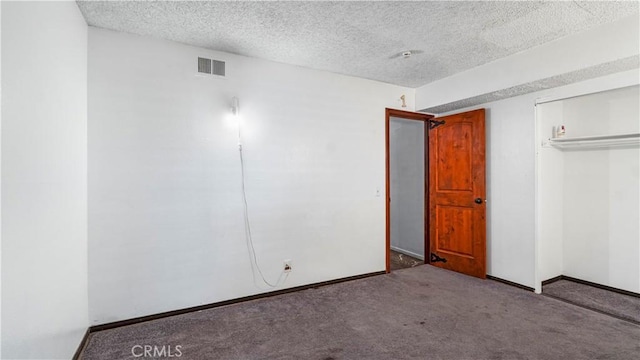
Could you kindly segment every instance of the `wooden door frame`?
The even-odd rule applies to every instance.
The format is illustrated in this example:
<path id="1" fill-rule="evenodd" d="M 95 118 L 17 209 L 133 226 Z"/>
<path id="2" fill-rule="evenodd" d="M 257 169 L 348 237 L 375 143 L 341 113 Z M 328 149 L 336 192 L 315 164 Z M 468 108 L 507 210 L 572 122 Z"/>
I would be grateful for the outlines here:
<path id="1" fill-rule="evenodd" d="M 428 177 L 429 145 L 428 141 L 429 129 L 429 124 L 428 120 L 436 116 L 428 114 L 412 112 L 388 108 L 385 110 L 385 159 L 386 163 L 385 168 L 386 218 L 386 236 L 385 249 L 386 273 L 390 272 L 390 240 L 391 235 L 390 226 L 390 132 L 390 118 L 393 117 L 424 122 L 424 137 L 425 141 L 424 146 L 425 155 L 424 160 L 425 161 L 424 168 L 425 172 L 424 179 L 424 228 L 424 244 L 425 248 L 424 253 L 424 264 L 430 263 L 428 253 L 430 248 L 429 239 L 429 190 Z"/>

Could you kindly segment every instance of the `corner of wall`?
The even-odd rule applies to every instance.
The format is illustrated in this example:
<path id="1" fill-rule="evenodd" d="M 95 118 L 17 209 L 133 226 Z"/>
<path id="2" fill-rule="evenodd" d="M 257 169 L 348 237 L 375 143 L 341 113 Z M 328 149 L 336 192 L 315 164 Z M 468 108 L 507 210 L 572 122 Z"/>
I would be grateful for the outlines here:
<path id="1" fill-rule="evenodd" d="M 0 225 L 2 286 L 0 290 L 1 311 L 0 342 L 3 358 L 70 358 L 76 350 L 88 326 L 86 200 L 87 67 L 87 25 L 75 1 L 59 2 L 0 2 L 0 27 L 4 41 L 0 46 L 0 68 L 5 70 L 0 79 L 1 98 L 0 141 Z M 42 54 L 49 56 L 48 69 L 41 66 Z"/>

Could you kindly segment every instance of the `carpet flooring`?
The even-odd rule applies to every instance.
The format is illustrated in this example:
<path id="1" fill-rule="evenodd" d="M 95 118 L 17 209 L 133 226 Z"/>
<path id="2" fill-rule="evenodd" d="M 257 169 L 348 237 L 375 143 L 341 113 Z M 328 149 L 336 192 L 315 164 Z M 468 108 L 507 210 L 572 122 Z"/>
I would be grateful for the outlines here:
<path id="1" fill-rule="evenodd" d="M 100 359 L 133 359 L 132 348 L 137 345 L 180 347 L 181 359 L 316 359 L 320 360 L 361 359 L 640 359 L 640 326 L 596 312 L 494 281 L 477 279 L 427 265 L 395 271 L 391 273 L 172 317 L 93 333 L 81 357 L 85 360 Z"/>
<path id="2" fill-rule="evenodd" d="M 559 280 L 547 285 L 543 286 L 543 294 L 584 307 L 598 311 L 630 321 L 640 324 L 640 298 L 618 293 L 603 289 L 567 280 Z"/>

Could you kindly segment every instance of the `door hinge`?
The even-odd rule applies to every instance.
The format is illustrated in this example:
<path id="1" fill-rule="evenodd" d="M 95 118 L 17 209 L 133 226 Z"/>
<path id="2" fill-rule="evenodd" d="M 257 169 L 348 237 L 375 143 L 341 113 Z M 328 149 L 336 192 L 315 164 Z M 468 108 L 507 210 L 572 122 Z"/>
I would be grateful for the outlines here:
<path id="1" fill-rule="evenodd" d="M 430 262 L 432 263 L 437 262 L 441 262 L 445 263 L 448 261 L 444 258 L 440 257 L 436 254 L 434 253 L 430 253 Z"/>
<path id="2" fill-rule="evenodd" d="M 440 121 L 431 119 L 429 121 L 429 129 L 431 130 L 437 127 L 445 124 L 445 121 L 443 120 Z"/>

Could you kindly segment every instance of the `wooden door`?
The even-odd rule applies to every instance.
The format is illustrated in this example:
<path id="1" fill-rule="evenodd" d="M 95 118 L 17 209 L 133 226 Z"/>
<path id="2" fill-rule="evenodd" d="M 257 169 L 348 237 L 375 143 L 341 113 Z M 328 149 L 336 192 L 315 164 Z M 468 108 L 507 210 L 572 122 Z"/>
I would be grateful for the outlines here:
<path id="1" fill-rule="evenodd" d="M 486 212 L 485 191 L 485 111 L 481 109 L 430 120 L 429 141 L 429 223 L 430 263 L 435 266 L 482 278 L 486 278 L 486 227 L 485 216 Z"/>

